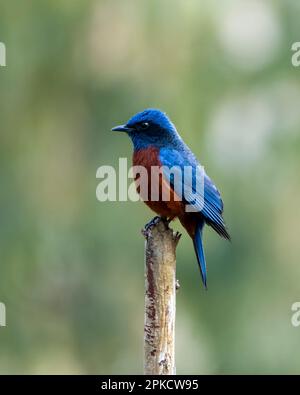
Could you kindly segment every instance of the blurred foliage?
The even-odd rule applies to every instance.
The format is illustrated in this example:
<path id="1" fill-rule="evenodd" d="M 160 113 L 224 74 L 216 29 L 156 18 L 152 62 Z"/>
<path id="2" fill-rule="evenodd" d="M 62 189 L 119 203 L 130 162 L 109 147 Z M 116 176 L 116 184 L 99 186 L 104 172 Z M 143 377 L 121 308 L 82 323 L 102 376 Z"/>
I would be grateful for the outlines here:
<path id="1" fill-rule="evenodd" d="M 221 240 L 208 227 L 204 235 L 208 267 L 208 293 L 203 290 L 191 242 L 185 234 L 178 248 L 178 277 L 182 286 L 177 298 L 177 373 L 299 373 L 300 359 L 299 349 L 300 329 L 291 326 L 291 304 L 300 299 L 299 230 L 300 111 L 300 70 L 291 65 L 291 44 L 300 40 L 299 15 L 299 0 L 263 1 L 157 0 L 69 1 L 31 0 L 24 2 L 14 0 L 0 4 L 0 40 L 7 46 L 7 68 L 0 68 L 1 143 L 0 148 L 1 199 L 0 212 L 0 300 L 7 306 L 7 328 L 0 328 L 0 373 L 142 373 L 143 305 L 143 241 L 140 230 L 153 214 L 140 202 L 97 202 L 95 170 L 104 164 L 117 166 L 119 157 L 131 157 L 131 145 L 126 137 L 109 133 L 110 127 L 125 121 L 134 113 L 146 107 L 159 107 L 168 113 L 221 191 L 225 202 L 225 217 L 232 235 L 232 244 Z"/>

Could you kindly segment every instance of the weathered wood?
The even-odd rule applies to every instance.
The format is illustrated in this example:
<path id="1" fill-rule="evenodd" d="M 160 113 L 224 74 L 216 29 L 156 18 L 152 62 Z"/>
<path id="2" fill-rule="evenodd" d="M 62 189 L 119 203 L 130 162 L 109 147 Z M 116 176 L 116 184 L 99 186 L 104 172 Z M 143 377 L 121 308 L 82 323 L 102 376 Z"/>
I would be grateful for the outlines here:
<path id="1" fill-rule="evenodd" d="M 0 327 L 2 327 L 6 326 L 6 308 L 4 303 L 0 302 Z"/>
<path id="2" fill-rule="evenodd" d="M 166 220 L 157 217 L 144 228 L 143 233 L 146 239 L 145 252 L 145 309 L 144 332 L 144 374 L 149 375 L 171 375 L 176 373 L 175 364 L 175 324 L 176 302 L 176 290 L 178 286 L 176 279 L 176 247 L 180 237 L 180 233 L 175 233 L 170 229 Z"/>

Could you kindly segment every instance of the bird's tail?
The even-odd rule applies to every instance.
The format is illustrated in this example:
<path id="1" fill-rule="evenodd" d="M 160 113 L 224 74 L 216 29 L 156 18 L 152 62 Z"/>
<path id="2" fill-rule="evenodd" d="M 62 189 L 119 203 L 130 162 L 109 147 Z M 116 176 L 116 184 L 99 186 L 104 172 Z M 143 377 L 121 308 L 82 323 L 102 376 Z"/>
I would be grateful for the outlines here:
<path id="1" fill-rule="evenodd" d="M 203 246 L 202 239 L 202 232 L 204 223 L 202 222 L 201 222 L 196 225 L 196 229 L 195 234 L 193 239 L 194 247 L 201 274 L 202 280 L 205 287 L 207 290 L 207 277 L 206 264 Z"/>

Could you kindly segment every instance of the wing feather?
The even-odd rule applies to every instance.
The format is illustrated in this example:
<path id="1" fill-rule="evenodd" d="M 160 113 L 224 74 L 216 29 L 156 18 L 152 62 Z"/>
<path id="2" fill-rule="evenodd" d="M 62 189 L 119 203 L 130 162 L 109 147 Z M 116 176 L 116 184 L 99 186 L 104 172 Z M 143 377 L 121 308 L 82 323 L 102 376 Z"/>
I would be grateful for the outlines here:
<path id="1" fill-rule="evenodd" d="M 215 229 L 219 234 L 225 238 L 230 239 L 222 216 L 223 208 L 223 203 L 219 192 L 211 180 L 200 166 L 193 154 L 189 151 L 185 151 L 181 152 L 175 149 L 164 148 L 160 150 L 159 157 L 161 163 L 163 167 L 163 175 L 166 180 L 172 187 L 178 196 L 182 197 L 185 203 L 192 207 L 192 211 L 201 213 L 207 223 Z M 185 166 L 191 166 L 192 172 L 190 173 L 185 171 Z M 181 177 L 178 176 L 181 171 Z M 200 171 L 197 171 L 197 166 Z"/>

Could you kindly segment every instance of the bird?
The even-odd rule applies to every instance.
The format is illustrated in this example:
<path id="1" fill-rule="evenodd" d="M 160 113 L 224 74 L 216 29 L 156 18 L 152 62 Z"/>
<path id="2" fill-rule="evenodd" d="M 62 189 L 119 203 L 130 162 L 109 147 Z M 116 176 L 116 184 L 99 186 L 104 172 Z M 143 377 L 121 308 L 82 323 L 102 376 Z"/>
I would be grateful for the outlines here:
<path id="1" fill-rule="evenodd" d="M 133 144 L 133 155 L 132 160 L 133 166 L 142 166 L 147 170 L 149 189 L 153 188 L 153 182 L 151 178 L 151 168 L 160 168 L 160 175 L 158 180 L 159 192 L 155 199 L 151 198 L 150 192 L 146 191 L 146 196 L 141 196 L 147 205 L 157 214 L 169 222 L 178 218 L 192 240 L 204 287 L 207 289 L 207 270 L 203 244 L 203 229 L 205 225 L 212 227 L 223 239 L 231 240 L 223 216 L 223 202 L 219 191 L 202 167 L 196 157 L 180 136 L 175 126 L 167 115 L 163 111 L 153 108 L 148 108 L 134 115 L 124 124 L 115 127 L 110 130 L 117 132 L 125 132 L 130 138 Z M 163 190 L 169 192 L 169 199 L 163 199 Z M 191 169 L 190 175 L 186 175 L 185 168 Z M 140 181 L 137 190 L 141 194 L 141 185 Z M 184 175 L 176 179 L 178 171 Z M 198 182 L 203 187 L 197 187 Z M 141 177 L 136 176 L 136 181 Z M 198 169 L 203 169 L 199 173 Z"/>

